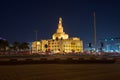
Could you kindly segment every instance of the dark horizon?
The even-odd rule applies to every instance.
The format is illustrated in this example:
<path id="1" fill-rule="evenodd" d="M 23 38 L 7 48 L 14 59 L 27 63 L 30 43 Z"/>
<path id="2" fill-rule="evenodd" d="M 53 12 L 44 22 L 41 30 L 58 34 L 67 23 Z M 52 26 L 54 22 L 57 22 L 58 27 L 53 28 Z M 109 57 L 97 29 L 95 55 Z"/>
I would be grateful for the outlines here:
<path id="1" fill-rule="evenodd" d="M 119 4 L 120 2 L 117 0 L 112 1 L 108 0 L 83 0 L 77 1 L 79 0 L 59 1 L 55 1 L 43 0 L 37 1 L 33 0 L 29 0 L 29 2 L 27 1 L 0 1 L 0 7 L 1 11 L 0 16 L 0 37 L 2 37 L 9 41 L 11 43 L 15 41 L 24 42 L 31 42 L 35 40 L 35 30 L 38 30 L 38 38 L 39 40 L 44 39 L 51 39 L 53 34 L 54 33 L 55 33 L 57 28 L 58 22 L 59 17 L 62 17 L 63 21 L 64 32 L 68 34 L 70 38 L 71 37 L 78 37 L 82 40 L 83 40 L 85 46 L 88 44 L 86 43 L 92 42 L 93 44 L 94 38 L 93 19 L 93 12 L 96 11 L 97 31 L 97 42 L 98 44 L 100 40 L 104 38 L 117 37 L 119 37 L 120 35 L 120 30 L 119 32 L 120 26 L 119 22 L 120 20 L 120 9 L 119 11 L 120 6 Z"/>

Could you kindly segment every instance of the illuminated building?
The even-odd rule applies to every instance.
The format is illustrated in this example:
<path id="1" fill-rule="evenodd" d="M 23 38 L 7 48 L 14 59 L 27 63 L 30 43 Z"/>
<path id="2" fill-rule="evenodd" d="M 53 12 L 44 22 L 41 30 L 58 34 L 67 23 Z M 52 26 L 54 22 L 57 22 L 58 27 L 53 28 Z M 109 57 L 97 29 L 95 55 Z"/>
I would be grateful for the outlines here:
<path id="1" fill-rule="evenodd" d="M 52 36 L 52 39 L 38 41 L 34 41 L 32 44 L 32 53 L 39 53 L 48 51 L 51 52 L 51 51 L 55 53 L 61 53 L 66 52 L 64 53 L 75 52 L 83 52 L 83 44 L 82 40 L 79 40 L 81 39 L 76 37 L 70 38 L 69 39 L 69 35 L 64 32 L 62 24 L 62 18 L 59 18 L 58 28 L 57 29 L 56 34 L 55 32 Z"/>
<path id="2" fill-rule="evenodd" d="M 120 52 L 120 38 L 118 37 L 115 37 L 111 38 L 107 38 L 103 40 L 105 46 L 104 47 L 104 51 L 107 52 Z"/>

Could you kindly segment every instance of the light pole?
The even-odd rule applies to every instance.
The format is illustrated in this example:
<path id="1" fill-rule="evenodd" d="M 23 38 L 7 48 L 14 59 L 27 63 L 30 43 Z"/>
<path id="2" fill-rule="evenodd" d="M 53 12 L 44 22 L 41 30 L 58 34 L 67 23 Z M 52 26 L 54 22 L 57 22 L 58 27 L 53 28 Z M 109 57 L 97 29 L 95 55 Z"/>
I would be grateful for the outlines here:
<path id="1" fill-rule="evenodd" d="M 36 30 L 35 30 L 36 36 L 36 54 L 38 52 L 37 49 L 37 42 L 38 38 L 37 40 L 38 31 Z"/>
<path id="2" fill-rule="evenodd" d="M 96 14 L 94 10 L 94 41 L 95 53 L 97 49 L 96 36 Z"/>

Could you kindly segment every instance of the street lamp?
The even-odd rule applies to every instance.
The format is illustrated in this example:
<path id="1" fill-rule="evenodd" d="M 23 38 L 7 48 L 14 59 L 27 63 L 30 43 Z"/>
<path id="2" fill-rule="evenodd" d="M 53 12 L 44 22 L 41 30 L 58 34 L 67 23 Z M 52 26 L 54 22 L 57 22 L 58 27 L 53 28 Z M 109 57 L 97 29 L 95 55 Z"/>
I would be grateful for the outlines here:
<path id="1" fill-rule="evenodd" d="M 35 30 L 36 36 L 36 54 L 38 52 L 37 49 L 37 42 L 38 38 L 37 40 L 38 31 L 36 30 Z"/>
<path id="2" fill-rule="evenodd" d="M 94 10 L 94 41 L 95 53 L 97 49 L 96 36 L 96 14 Z"/>

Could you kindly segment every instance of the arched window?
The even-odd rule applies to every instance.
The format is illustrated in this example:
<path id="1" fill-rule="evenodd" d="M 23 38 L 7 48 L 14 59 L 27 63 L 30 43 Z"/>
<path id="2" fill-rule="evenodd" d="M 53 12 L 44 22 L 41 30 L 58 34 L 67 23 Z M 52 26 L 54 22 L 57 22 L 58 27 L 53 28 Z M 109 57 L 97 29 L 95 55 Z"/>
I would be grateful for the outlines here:
<path id="1" fill-rule="evenodd" d="M 58 40 L 58 37 L 56 37 L 56 40 Z"/>
<path id="2" fill-rule="evenodd" d="M 61 40 L 63 40 L 63 37 L 61 37 Z"/>

